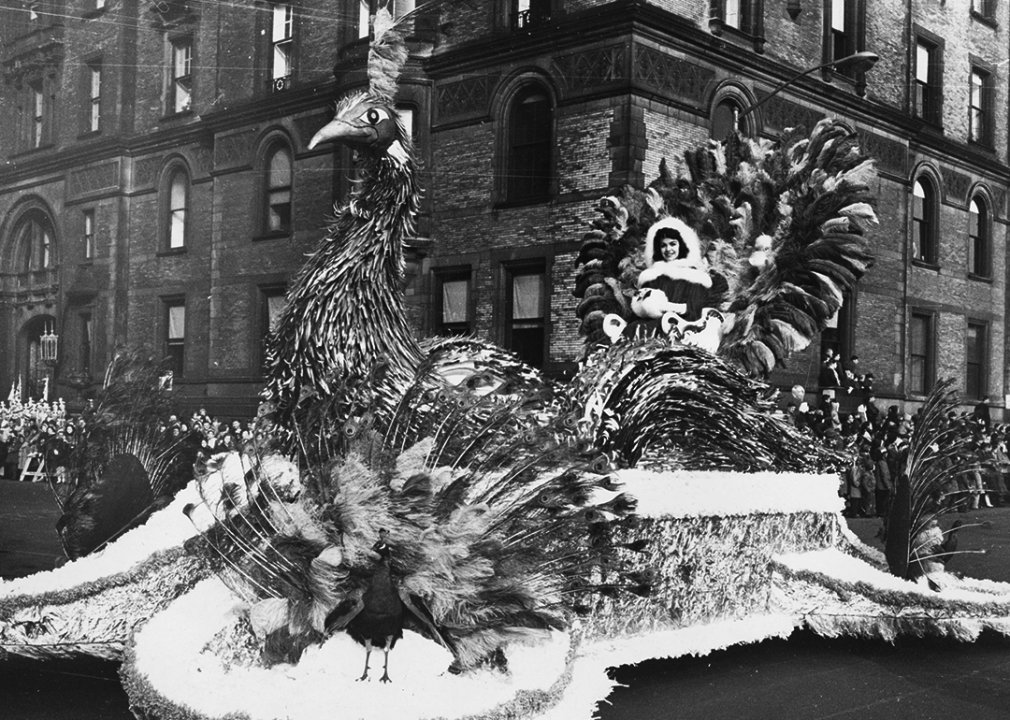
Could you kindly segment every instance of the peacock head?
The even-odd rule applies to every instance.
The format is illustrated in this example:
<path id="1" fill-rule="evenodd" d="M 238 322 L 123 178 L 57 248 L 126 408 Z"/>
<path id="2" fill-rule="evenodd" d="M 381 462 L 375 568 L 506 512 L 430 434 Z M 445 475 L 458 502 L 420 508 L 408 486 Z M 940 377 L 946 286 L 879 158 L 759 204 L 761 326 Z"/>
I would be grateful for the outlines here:
<path id="1" fill-rule="evenodd" d="M 407 138 L 405 129 L 397 112 L 390 104 L 369 93 L 363 92 L 349 96 L 338 103 L 334 119 L 315 134 L 308 144 L 308 148 L 312 149 L 323 142 L 337 142 L 345 144 L 358 151 L 386 153 L 394 157 L 402 154 Z"/>

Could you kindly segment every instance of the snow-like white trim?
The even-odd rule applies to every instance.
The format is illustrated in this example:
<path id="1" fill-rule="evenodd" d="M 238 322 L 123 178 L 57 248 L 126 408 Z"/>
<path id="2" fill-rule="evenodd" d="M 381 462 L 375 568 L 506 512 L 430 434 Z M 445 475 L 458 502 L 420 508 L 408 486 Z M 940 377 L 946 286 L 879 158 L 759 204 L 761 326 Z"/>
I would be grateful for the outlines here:
<path id="1" fill-rule="evenodd" d="M 317 720 L 324 717 L 361 718 L 387 717 L 408 720 L 416 718 L 482 716 L 524 691 L 548 690 L 566 672 L 571 643 L 568 633 L 552 633 L 550 639 L 535 646 L 508 646 L 509 674 L 484 670 L 457 676 L 446 672 L 453 658 L 445 649 L 408 630 L 390 654 L 390 684 L 381 683 L 383 651 L 372 652 L 369 682 L 356 682 L 363 669 L 365 650 L 347 635 L 339 632 L 322 645 L 309 648 L 296 666 L 281 665 L 270 668 L 241 665 L 228 666 L 220 657 L 202 650 L 216 633 L 232 624 L 244 606 L 216 577 L 205 580 L 142 626 L 134 636 L 134 671 L 146 679 L 159 695 L 179 707 L 188 707 L 207 718 L 241 715 L 254 720 Z"/>
<path id="2" fill-rule="evenodd" d="M 661 472 L 633 469 L 619 471 L 616 476 L 625 485 L 622 489 L 638 499 L 638 514 L 652 518 L 675 517 L 740 516 L 754 514 L 784 514 L 805 512 L 840 513 L 845 501 L 838 495 L 839 477 L 833 474 L 780 473 L 766 472 L 748 474 L 717 471 L 693 471 Z"/>
<path id="3" fill-rule="evenodd" d="M 167 507 L 152 514 L 145 524 L 129 531 L 100 551 L 75 560 L 51 571 L 40 572 L 21 578 L 0 582 L 0 598 L 26 594 L 33 594 L 67 590 L 81 584 L 98 580 L 113 574 L 125 572 L 158 552 L 178 547 L 198 533 L 194 523 L 204 530 L 211 526 L 212 516 L 201 501 L 196 482 L 192 481 Z M 183 511 L 186 505 L 192 503 L 195 507 L 192 522 Z"/>
<path id="4" fill-rule="evenodd" d="M 835 548 L 828 548 L 823 550 L 776 555 L 775 560 L 795 572 L 813 572 L 847 583 L 865 583 L 880 591 L 895 591 L 922 597 L 925 601 L 933 602 L 937 600 L 976 603 L 1010 602 L 1010 583 L 991 583 L 977 587 L 986 589 L 980 591 L 973 589 L 971 584 L 964 584 L 949 575 L 951 583 L 944 583 L 940 591 L 930 589 L 928 585 L 904 580 L 872 566 Z"/>
<path id="5" fill-rule="evenodd" d="M 702 656 L 739 644 L 750 644 L 777 637 L 786 638 L 803 623 L 800 619 L 786 614 L 767 614 L 651 633 L 637 636 L 590 643 L 581 646 L 572 671 L 572 678 L 559 702 L 539 717 L 539 720 L 560 720 L 587 719 L 595 716 L 596 705 L 605 700 L 617 683 L 606 674 L 608 668 L 640 663 L 646 660 L 692 656 Z"/>

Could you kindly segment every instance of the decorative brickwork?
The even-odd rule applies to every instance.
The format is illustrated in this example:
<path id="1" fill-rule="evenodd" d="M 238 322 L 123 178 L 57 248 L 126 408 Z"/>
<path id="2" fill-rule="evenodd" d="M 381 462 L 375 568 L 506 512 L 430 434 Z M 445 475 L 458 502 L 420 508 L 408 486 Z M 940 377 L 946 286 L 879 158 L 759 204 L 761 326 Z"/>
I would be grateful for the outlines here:
<path id="1" fill-rule="evenodd" d="M 478 115 L 488 114 L 492 91 L 498 80 L 498 74 L 488 74 L 461 81 L 440 85 L 437 89 L 437 117 L 439 122 L 443 122 Z"/>
<path id="2" fill-rule="evenodd" d="M 708 86 L 715 78 L 715 74 L 712 70 L 664 53 L 651 47 L 639 45 L 635 49 L 633 72 L 635 80 L 658 89 L 662 93 L 675 97 L 688 99 L 698 104 L 704 100 Z"/>
<path id="3" fill-rule="evenodd" d="M 134 191 L 147 189 L 153 187 L 157 180 L 158 174 L 163 162 L 163 158 L 159 156 L 140 159 L 135 162 L 133 168 L 133 177 L 132 188 Z"/>
<path id="4" fill-rule="evenodd" d="M 119 183 L 119 162 L 115 161 L 100 165 L 84 168 L 71 172 L 68 177 L 67 186 L 68 196 L 72 198 L 107 190 L 117 188 Z"/>
<path id="5" fill-rule="evenodd" d="M 827 114 L 822 110 L 817 110 L 803 106 L 780 97 L 776 96 L 767 101 L 759 111 L 763 116 L 766 130 L 774 129 L 780 131 L 790 128 L 802 127 L 808 132 Z M 759 91 L 758 96 L 758 102 L 768 95 Z"/>
<path id="6" fill-rule="evenodd" d="M 243 165 L 248 165 L 251 161 L 252 144 L 256 134 L 255 129 L 251 129 L 218 138 L 215 144 L 215 169 L 220 170 Z"/>
<path id="7" fill-rule="evenodd" d="M 863 131 L 859 136 L 862 149 L 876 160 L 878 170 L 883 170 L 903 179 L 908 176 L 908 150 L 906 145 L 900 142 L 883 137 L 877 134 Z"/>
<path id="8" fill-rule="evenodd" d="M 967 175 L 951 170 L 947 168 L 941 167 L 940 172 L 942 179 L 944 197 L 947 201 L 960 205 L 965 205 L 967 202 L 967 195 L 971 180 Z"/>
<path id="9" fill-rule="evenodd" d="M 570 91 L 575 91 L 596 88 L 602 85 L 626 79 L 625 60 L 625 46 L 621 44 L 558 57 L 554 59 L 554 66 L 557 73 L 565 82 Z"/>

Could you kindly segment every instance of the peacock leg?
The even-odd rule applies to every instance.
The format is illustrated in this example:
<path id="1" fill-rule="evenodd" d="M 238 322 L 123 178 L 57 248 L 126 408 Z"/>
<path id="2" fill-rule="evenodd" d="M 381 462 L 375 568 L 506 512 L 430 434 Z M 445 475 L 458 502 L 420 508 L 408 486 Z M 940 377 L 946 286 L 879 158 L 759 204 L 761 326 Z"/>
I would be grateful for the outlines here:
<path id="1" fill-rule="evenodd" d="M 384 673 L 379 682 L 388 683 L 392 681 L 388 674 L 388 660 L 391 642 L 392 642 L 392 638 L 388 639 L 384 648 Z"/>
<path id="2" fill-rule="evenodd" d="M 370 655 L 372 649 L 372 645 L 371 640 L 366 640 L 365 644 L 366 652 L 365 663 L 364 670 L 362 676 L 357 680 L 362 681 L 368 680 L 369 661 Z"/>

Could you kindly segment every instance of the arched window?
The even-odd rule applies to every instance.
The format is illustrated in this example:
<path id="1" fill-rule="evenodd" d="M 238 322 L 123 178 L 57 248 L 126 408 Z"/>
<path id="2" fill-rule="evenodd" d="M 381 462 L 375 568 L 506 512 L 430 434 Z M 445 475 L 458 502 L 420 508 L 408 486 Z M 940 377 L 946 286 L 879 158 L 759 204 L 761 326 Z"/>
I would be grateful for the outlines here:
<path id="1" fill-rule="evenodd" d="M 549 198 L 552 173 L 553 124 L 551 99 L 544 90 L 537 86 L 530 86 L 519 93 L 511 105 L 508 117 L 506 184 L 505 200 L 509 202 L 535 201 Z"/>
<path id="2" fill-rule="evenodd" d="M 741 108 L 735 100 L 727 98 L 722 100 L 716 104 L 712 111 L 711 124 L 711 139 L 721 142 L 734 132 L 740 128 L 739 114 Z"/>
<path id="3" fill-rule="evenodd" d="M 972 275 L 983 278 L 987 278 L 991 276 L 990 263 L 990 244 L 989 213 L 984 197 L 977 195 L 972 198 L 969 207 L 969 255 L 968 270 Z"/>
<path id="4" fill-rule="evenodd" d="M 264 158 L 265 187 L 263 192 L 264 202 L 262 228 L 264 234 L 289 234 L 291 230 L 292 208 L 292 158 L 290 150 L 286 144 L 278 142 L 270 146 Z"/>
<path id="5" fill-rule="evenodd" d="M 165 247 L 169 250 L 178 250 L 186 247 L 187 216 L 189 194 L 189 176 L 185 169 L 177 166 L 170 174 L 166 199 L 166 238 Z"/>
<path id="6" fill-rule="evenodd" d="M 936 193 L 934 186 L 927 178 L 919 177 L 913 185 L 912 212 L 912 258 L 917 261 L 934 265 L 938 262 L 937 221 L 936 216 L 937 212 Z"/>
<path id="7" fill-rule="evenodd" d="M 46 214 L 40 210 L 34 210 L 27 213 L 18 224 L 14 232 L 15 266 L 20 276 L 20 285 L 33 285 L 37 281 L 46 281 L 44 277 L 39 277 L 40 273 L 44 275 L 47 271 L 55 268 L 57 263 L 55 237 L 52 223 Z"/>

